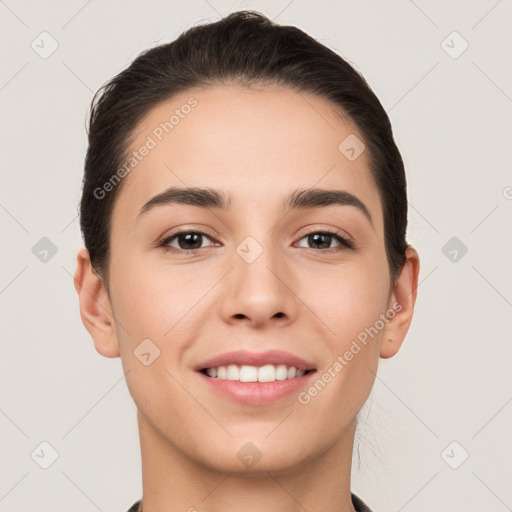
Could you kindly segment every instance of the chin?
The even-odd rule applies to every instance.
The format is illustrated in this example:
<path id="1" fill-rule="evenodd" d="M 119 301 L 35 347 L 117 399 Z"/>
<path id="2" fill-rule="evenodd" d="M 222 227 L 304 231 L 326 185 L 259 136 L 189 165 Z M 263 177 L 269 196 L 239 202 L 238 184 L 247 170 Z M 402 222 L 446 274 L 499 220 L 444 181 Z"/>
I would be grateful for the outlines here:
<path id="1" fill-rule="evenodd" d="M 268 472 L 277 475 L 284 475 L 292 472 L 314 458 L 314 454 L 307 452 L 302 449 L 298 450 L 295 441 L 288 446 L 283 446 L 282 442 L 272 442 L 264 437 L 269 433 L 268 429 L 263 436 L 257 436 L 231 439 L 227 442 L 214 441 L 212 445 L 220 448 L 213 453 L 210 447 L 206 446 L 202 449 L 202 453 L 196 453 L 195 458 L 198 463 L 206 466 L 211 470 L 222 473 L 233 473 L 241 475 L 251 475 L 255 477 L 264 475 L 268 476 Z"/>

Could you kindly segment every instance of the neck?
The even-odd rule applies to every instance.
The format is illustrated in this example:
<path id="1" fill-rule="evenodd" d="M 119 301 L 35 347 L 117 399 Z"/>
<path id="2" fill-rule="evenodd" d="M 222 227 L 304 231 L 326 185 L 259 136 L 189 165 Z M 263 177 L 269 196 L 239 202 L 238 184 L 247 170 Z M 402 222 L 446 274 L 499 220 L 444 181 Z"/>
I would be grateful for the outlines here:
<path id="1" fill-rule="evenodd" d="M 260 512 L 265 509 L 280 512 L 303 512 L 307 510 L 321 510 L 325 512 L 354 512 L 350 490 L 350 475 L 355 426 L 355 421 L 333 446 L 313 460 L 304 461 L 290 469 L 280 468 L 273 471 L 222 471 L 222 468 L 214 468 L 192 458 L 165 439 L 148 424 L 139 411 L 138 420 L 141 449 L 143 489 L 143 512 L 172 512 L 176 511 L 199 512 Z"/>

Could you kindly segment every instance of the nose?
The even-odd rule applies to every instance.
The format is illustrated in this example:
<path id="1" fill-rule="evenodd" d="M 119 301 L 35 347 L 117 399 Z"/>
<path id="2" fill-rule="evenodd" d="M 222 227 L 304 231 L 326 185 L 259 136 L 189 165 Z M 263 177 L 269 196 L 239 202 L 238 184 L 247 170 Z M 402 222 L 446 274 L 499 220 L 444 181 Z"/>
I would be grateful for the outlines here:
<path id="1" fill-rule="evenodd" d="M 276 251 L 266 249 L 253 261 L 244 258 L 242 252 L 233 254 L 232 262 L 234 267 L 224 281 L 223 296 L 221 300 L 221 314 L 225 322 L 232 324 L 244 323 L 253 328 L 262 328 L 276 326 L 283 326 L 294 321 L 298 309 L 297 298 L 293 292 L 293 277 L 283 258 L 278 255 Z"/>

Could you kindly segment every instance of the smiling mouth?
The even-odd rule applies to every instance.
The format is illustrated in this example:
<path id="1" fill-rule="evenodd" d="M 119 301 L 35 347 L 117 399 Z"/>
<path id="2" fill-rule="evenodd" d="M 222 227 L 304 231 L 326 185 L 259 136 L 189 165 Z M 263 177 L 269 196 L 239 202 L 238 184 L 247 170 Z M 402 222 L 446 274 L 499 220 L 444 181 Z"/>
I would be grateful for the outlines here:
<path id="1" fill-rule="evenodd" d="M 230 364 L 214 367 L 201 369 L 200 372 L 208 377 L 220 380 L 226 380 L 253 383 L 258 382 L 270 382 L 287 380 L 299 378 L 315 371 L 314 369 L 300 370 L 295 367 L 282 364 L 275 365 L 273 364 L 268 364 L 260 366 L 242 365 Z"/>

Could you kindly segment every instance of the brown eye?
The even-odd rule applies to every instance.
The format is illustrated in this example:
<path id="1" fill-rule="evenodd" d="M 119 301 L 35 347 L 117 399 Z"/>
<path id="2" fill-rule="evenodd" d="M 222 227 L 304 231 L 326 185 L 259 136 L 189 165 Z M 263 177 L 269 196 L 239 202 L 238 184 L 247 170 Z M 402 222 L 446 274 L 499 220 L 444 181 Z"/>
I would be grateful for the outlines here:
<path id="1" fill-rule="evenodd" d="M 203 242 L 205 238 L 211 241 L 210 237 L 203 233 L 198 231 L 182 231 L 174 234 L 164 239 L 160 245 L 165 248 L 178 250 L 184 252 L 191 252 L 203 248 Z"/>
<path id="2" fill-rule="evenodd" d="M 353 248 L 352 244 L 345 238 L 337 234 L 329 232 L 315 232 L 307 235 L 300 240 L 306 240 L 307 246 L 305 247 L 315 249 L 324 250 L 332 249 L 341 246 L 347 248 Z M 334 242 L 338 244 L 333 247 L 332 244 Z M 302 244 L 301 247 L 304 247 Z"/>

